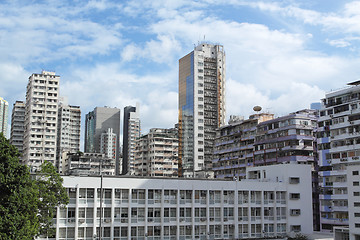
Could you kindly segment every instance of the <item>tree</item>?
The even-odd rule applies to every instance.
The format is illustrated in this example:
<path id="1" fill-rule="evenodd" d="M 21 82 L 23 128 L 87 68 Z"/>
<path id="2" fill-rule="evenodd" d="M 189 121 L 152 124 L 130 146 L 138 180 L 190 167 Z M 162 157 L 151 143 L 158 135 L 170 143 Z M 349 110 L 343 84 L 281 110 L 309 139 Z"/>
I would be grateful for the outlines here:
<path id="1" fill-rule="evenodd" d="M 37 175 L 36 182 L 38 187 L 39 193 L 39 202 L 38 207 L 39 211 L 40 233 L 42 235 L 50 236 L 54 234 L 54 230 L 52 227 L 53 224 L 52 221 L 55 215 L 57 206 L 61 207 L 65 205 L 70 201 L 65 188 L 62 186 L 63 180 L 57 172 L 53 164 L 49 162 L 46 162 L 41 165 L 41 170 Z"/>
<path id="2" fill-rule="evenodd" d="M 54 215 L 54 209 L 58 206 L 68 203 L 68 198 L 65 189 L 62 185 L 62 179 L 56 172 L 54 166 L 50 167 L 49 163 L 43 163 L 39 176 L 35 178 L 31 177 L 28 167 L 19 163 L 19 154 L 16 148 L 10 144 L 3 134 L 0 134 L 0 227 L 0 239 L 31 239 L 40 234 L 51 234 L 51 222 Z"/>

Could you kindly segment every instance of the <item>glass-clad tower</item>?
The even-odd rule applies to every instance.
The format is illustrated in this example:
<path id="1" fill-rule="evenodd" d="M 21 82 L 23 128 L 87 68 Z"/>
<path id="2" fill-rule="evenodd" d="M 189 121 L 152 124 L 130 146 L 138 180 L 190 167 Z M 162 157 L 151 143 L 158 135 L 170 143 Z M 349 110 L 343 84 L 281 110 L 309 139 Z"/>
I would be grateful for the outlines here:
<path id="1" fill-rule="evenodd" d="M 212 167 L 212 157 L 214 140 L 216 134 L 215 129 L 225 124 L 225 53 L 222 46 L 205 43 L 201 43 L 190 53 L 179 60 L 179 176 L 188 177 L 208 177 L 213 175 L 211 171 Z"/>

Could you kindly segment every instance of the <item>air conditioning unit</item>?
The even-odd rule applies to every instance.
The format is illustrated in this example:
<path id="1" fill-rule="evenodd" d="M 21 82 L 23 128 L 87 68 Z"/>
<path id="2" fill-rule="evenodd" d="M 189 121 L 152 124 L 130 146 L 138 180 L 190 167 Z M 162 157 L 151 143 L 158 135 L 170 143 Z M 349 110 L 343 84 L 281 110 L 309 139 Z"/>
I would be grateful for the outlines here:
<path id="1" fill-rule="evenodd" d="M 104 222 L 106 223 L 110 223 L 111 221 L 111 219 L 105 219 Z"/>
<path id="2" fill-rule="evenodd" d="M 73 219 L 68 219 L 69 224 L 70 223 L 74 223 L 75 221 L 75 219 L 71 218 Z"/>
<path id="3" fill-rule="evenodd" d="M 77 221 L 81 224 L 85 222 L 85 219 L 80 219 Z"/>

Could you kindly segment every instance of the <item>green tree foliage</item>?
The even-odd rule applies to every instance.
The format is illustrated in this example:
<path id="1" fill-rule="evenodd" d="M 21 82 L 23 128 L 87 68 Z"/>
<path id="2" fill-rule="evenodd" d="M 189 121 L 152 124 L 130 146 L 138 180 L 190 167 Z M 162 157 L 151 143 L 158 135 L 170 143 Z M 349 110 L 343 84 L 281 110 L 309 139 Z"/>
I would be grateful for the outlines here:
<path id="1" fill-rule="evenodd" d="M 63 180 L 60 176 L 56 171 L 55 167 L 50 162 L 46 162 L 42 164 L 40 172 L 39 172 L 36 180 L 39 192 L 39 203 L 38 207 L 39 211 L 40 233 L 42 235 L 52 235 L 54 234 L 52 226 L 52 221 L 56 213 L 56 207 L 65 205 L 69 202 L 69 198 L 67 194 L 66 189 L 62 186 Z"/>
<path id="2" fill-rule="evenodd" d="M 27 167 L 19 163 L 19 154 L 16 148 L 8 143 L 8 140 L 0 133 L 0 217 L 0 239 L 31 239 L 38 233 L 40 225 L 36 210 L 38 205 L 38 190 L 34 181 L 32 181 Z"/>
<path id="3" fill-rule="evenodd" d="M 0 133 L 0 239 L 32 239 L 38 235 L 52 235 L 52 221 L 53 217 L 56 212 L 56 207 L 61 206 L 68 203 L 68 197 L 65 189 L 62 185 L 62 179 L 56 172 L 54 166 L 50 163 L 44 163 L 39 173 L 35 179 L 31 177 L 28 167 L 19 163 L 19 154 L 16 148 L 9 144 L 8 140 Z"/>

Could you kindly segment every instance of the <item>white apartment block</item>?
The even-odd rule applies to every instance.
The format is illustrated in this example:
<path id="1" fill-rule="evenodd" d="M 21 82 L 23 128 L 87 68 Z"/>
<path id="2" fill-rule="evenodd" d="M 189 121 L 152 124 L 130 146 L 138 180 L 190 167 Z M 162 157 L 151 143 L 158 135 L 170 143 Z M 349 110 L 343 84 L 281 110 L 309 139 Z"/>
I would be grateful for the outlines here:
<path id="1" fill-rule="evenodd" d="M 116 147 L 118 143 L 117 142 L 117 136 L 114 132 L 112 128 L 108 128 L 105 132 L 101 133 L 100 140 L 100 152 L 105 154 L 106 157 L 109 158 L 116 160 Z"/>
<path id="2" fill-rule="evenodd" d="M 59 85 L 60 77 L 53 72 L 43 71 L 41 74 L 32 74 L 29 78 L 26 94 L 25 119 L 24 148 L 23 159 L 22 157 L 23 163 L 28 165 L 32 171 L 36 171 L 44 161 L 48 161 L 56 165 L 57 128 L 58 112 Z"/>
<path id="3" fill-rule="evenodd" d="M 74 106 L 68 105 L 66 100 L 62 100 L 59 105 L 58 114 L 58 124 L 57 129 L 58 127 L 57 142 L 57 167 L 60 173 L 62 172 L 64 161 L 63 157 L 64 153 L 77 153 L 80 149 L 80 139 L 81 117 L 81 111 L 79 106 Z"/>
<path id="4" fill-rule="evenodd" d="M 124 113 L 123 146 L 123 169 L 122 174 L 135 175 L 135 154 L 136 142 L 140 137 L 141 130 L 140 123 L 140 112 L 139 114 L 140 106 L 137 102 L 136 107 L 128 106 L 124 108 Z"/>
<path id="5" fill-rule="evenodd" d="M 225 124 L 225 54 L 223 46 L 201 43 L 190 53 L 179 60 L 179 159 L 180 175 L 187 177 L 208 177 L 214 175 L 211 171 L 212 167 L 213 151 L 213 147 L 216 134 L 215 130 Z"/>
<path id="6" fill-rule="evenodd" d="M 8 119 L 8 102 L 1 97 L 0 98 L 0 133 L 3 133 L 4 136 L 7 137 Z"/>
<path id="7" fill-rule="evenodd" d="M 25 103 L 22 101 L 16 101 L 14 105 L 13 105 L 11 121 L 10 143 L 16 147 L 22 156 L 23 150 L 24 127 L 25 123 L 24 124 L 25 116 Z"/>
<path id="8" fill-rule="evenodd" d="M 322 101 L 322 105 L 318 125 L 318 131 L 319 169 L 320 205 L 320 222 L 322 231 L 330 231 L 335 227 L 349 227 L 349 210 L 354 207 L 349 204 L 351 194 L 348 188 L 348 182 L 350 177 L 347 173 L 347 167 L 351 165 L 360 165 L 360 91 L 359 82 L 349 83 L 350 87 L 328 93 Z"/>
<path id="9" fill-rule="evenodd" d="M 70 239 L 92 239 L 100 237 L 100 225 L 102 240 L 111 240 L 140 239 L 144 240 L 220 239 L 232 239 L 247 238 L 258 239 L 263 237 L 293 235 L 297 233 L 312 234 L 311 167 L 307 165 L 287 164 L 274 166 L 267 166 L 248 168 L 247 179 L 240 181 L 231 181 L 208 179 L 187 179 L 139 178 L 126 176 L 112 177 L 104 177 L 102 183 L 100 177 L 86 177 L 64 176 L 64 185 L 68 190 L 70 201 L 66 208 L 58 208 L 55 221 L 56 233 L 55 239 L 61 240 Z M 99 198 L 102 191 L 103 197 Z"/>
<path id="10" fill-rule="evenodd" d="M 178 129 L 176 128 L 166 129 L 154 128 L 147 134 L 142 136 L 136 141 L 135 158 L 135 175 L 138 176 L 167 177 L 178 177 Z"/>
<path id="11" fill-rule="evenodd" d="M 348 194 L 349 217 L 349 226 L 350 240 L 360 240 L 360 165 L 349 165 L 347 168 L 347 172 Z"/>

